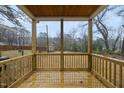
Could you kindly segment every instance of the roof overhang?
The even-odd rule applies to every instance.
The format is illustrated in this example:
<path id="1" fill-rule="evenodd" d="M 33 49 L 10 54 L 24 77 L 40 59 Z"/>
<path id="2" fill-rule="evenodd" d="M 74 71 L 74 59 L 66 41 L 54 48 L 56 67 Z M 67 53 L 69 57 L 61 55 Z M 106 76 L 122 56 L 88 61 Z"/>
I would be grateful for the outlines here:
<path id="1" fill-rule="evenodd" d="M 41 21 L 58 21 L 56 20 L 60 21 L 58 20 L 63 19 L 67 21 L 80 21 L 78 20 L 82 21 L 81 20 L 85 21 L 93 18 L 94 17 L 104 9 L 108 6 L 105 5 L 20 5 L 22 6 L 18 6 L 22 11 L 28 15 L 31 19 Z"/>

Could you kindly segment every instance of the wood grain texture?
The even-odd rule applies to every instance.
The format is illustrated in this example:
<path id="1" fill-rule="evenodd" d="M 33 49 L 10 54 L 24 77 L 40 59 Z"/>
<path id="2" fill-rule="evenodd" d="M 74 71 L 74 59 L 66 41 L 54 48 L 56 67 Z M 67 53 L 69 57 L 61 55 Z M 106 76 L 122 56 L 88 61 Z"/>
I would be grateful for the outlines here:
<path id="1" fill-rule="evenodd" d="M 25 7 L 36 17 L 89 17 L 101 6 L 99 5 L 26 5 Z"/>

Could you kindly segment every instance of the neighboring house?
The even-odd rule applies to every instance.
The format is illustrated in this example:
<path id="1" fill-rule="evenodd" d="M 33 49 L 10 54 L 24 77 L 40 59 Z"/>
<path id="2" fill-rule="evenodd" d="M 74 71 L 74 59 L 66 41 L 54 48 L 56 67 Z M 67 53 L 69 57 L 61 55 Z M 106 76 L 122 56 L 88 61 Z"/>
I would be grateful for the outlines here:
<path id="1" fill-rule="evenodd" d="M 23 45 L 27 46 L 31 45 L 31 35 L 29 31 L 23 28 L 19 28 L 6 26 L 2 24 L 0 24 L 0 42 L 5 45 Z"/>

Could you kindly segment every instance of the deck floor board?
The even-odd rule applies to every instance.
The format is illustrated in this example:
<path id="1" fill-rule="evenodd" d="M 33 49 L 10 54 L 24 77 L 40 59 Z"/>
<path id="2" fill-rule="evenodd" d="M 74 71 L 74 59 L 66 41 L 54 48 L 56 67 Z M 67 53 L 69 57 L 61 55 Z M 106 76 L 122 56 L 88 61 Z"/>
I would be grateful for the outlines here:
<path id="1" fill-rule="evenodd" d="M 33 75 L 32 75 L 18 86 L 16 87 L 21 88 L 59 88 L 63 87 L 68 88 L 103 88 L 107 87 L 105 86 L 98 80 L 89 72 L 85 71 L 66 71 L 62 72 L 58 71 L 36 71 L 38 72 L 34 72 Z"/>

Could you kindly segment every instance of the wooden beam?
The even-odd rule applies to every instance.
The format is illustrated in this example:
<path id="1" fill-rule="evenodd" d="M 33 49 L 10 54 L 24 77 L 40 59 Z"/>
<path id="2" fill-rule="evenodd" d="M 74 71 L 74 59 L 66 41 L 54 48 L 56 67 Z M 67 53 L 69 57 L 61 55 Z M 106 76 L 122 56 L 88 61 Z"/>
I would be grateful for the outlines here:
<path id="1" fill-rule="evenodd" d="M 88 58 L 88 68 L 90 72 L 92 68 L 92 20 L 91 18 L 88 22 L 88 55 L 89 53 Z"/>
<path id="2" fill-rule="evenodd" d="M 109 5 L 101 5 L 90 17 L 89 19 L 92 19 L 97 15 Z"/>
<path id="3" fill-rule="evenodd" d="M 64 35 L 63 32 L 64 34 L 63 27 L 64 23 L 63 25 L 63 19 L 61 19 L 61 57 L 60 55 L 61 59 L 60 58 L 61 62 L 60 60 L 61 64 L 61 71 L 65 70 L 64 69 L 64 53 L 63 55 L 64 47 L 64 42 L 63 38 L 64 40 L 63 35 Z"/>
<path id="4" fill-rule="evenodd" d="M 32 13 L 23 5 L 18 5 L 16 6 L 20 9 L 28 16 L 32 19 L 35 20 L 36 19 Z"/>
<path id="5" fill-rule="evenodd" d="M 87 17 L 36 17 L 36 20 L 43 21 L 60 21 L 62 19 L 65 21 L 88 21 L 89 18 Z"/>
<path id="6" fill-rule="evenodd" d="M 32 54 L 33 52 L 32 61 L 32 67 L 34 71 L 36 68 L 36 54 L 35 56 L 36 52 L 36 21 L 34 20 L 32 20 Z"/>

